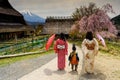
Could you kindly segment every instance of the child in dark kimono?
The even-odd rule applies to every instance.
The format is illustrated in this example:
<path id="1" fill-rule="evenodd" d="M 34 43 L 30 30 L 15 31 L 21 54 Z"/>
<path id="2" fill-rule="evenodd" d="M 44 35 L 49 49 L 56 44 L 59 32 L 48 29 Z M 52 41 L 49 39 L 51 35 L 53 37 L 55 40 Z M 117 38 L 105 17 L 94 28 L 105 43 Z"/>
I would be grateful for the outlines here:
<path id="1" fill-rule="evenodd" d="M 69 58 L 70 63 L 68 64 L 71 64 L 71 68 L 73 72 L 74 70 L 77 71 L 78 64 L 79 60 L 78 53 L 77 55 L 75 44 L 73 44 L 72 50 L 74 50 L 70 53 Z M 75 70 L 74 68 L 75 66 Z"/>

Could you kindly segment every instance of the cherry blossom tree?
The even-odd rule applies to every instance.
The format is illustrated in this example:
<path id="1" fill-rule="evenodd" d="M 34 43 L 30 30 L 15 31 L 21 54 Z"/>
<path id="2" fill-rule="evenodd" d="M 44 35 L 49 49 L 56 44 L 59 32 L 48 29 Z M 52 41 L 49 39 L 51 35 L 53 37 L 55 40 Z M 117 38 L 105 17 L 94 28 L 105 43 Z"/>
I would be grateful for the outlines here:
<path id="1" fill-rule="evenodd" d="M 117 33 L 116 27 L 113 25 L 108 15 L 106 14 L 109 12 L 114 13 L 114 12 L 111 5 L 109 4 L 104 5 L 102 8 L 97 8 L 94 3 L 90 3 L 89 7 L 84 7 L 85 10 L 84 9 L 84 14 L 85 13 L 88 15 L 83 15 L 79 17 L 81 19 L 77 19 L 78 21 L 78 23 L 76 27 L 78 30 L 78 24 L 79 26 L 79 33 L 86 33 L 88 31 L 92 31 L 94 33 L 102 33 L 101 35 L 108 38 L 112 36 L 110 35 L 114 35 L 114 38 Z M 90 6 L 94 6 L 92 5 L 90 4 L 94 4 L 94 5 L 95 8 L 92 7 L 90 10 Z M 73 30 L 73 27 L 70 29 Z M 80 9 L 79 9 L 80 11 L 82 10 Z M 77 12 L 77 14 L 76 17 L 78 14 Z M 74 28 L 75 30 L 75 25 Z M 83 13 L 82 11 L 81 13 Z M 85 11 L 86 10 L 86 13 Z M 74 14 L 75 16 L 75 13 Z"/>

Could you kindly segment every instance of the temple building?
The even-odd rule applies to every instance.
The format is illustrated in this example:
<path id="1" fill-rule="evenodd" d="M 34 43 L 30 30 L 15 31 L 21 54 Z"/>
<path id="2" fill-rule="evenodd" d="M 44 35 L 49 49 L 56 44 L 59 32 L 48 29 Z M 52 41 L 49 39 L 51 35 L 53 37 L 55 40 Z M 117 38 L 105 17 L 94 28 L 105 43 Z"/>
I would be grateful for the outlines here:
<path id="1" fill-rule="evenodd" d="M 49 16 L 51 17 L 47 17 L 46 22 L 43 28 L 42 34 L 60 34 L 62 32 L 66 34 L 70 34 L 69 33 L 71 29 L 71 26 L 74 24 L 75 20 L 76 19 L 74 19 L 70 16 Z"/>

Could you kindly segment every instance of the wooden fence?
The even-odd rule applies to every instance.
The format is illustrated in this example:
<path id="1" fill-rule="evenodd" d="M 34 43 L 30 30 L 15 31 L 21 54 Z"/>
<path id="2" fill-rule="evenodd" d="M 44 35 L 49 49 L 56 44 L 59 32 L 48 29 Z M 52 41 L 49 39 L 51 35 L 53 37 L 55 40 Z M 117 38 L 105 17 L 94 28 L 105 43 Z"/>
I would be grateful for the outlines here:
<path id="1" fill-rule="evenodd" d="M 40 39 L 42 38 L 35 40 L 29 41 L 18 43 L 11 45 L 0 47 L 0 55 L 4 55 L 13 54 L 23 53 L 28 52 L 33 49 L 35 49 L 43 47 L 47 39 L 46 37 L 44 38 Z"/>

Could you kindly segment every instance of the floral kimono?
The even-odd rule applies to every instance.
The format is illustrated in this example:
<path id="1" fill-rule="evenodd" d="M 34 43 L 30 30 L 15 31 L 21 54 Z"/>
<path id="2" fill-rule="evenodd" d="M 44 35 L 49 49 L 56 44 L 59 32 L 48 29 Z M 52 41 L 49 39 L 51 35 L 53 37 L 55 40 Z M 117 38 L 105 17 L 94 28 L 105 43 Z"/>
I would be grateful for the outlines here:
<path id="1" fill-rule="evenodd" d="M 69 54 L 68 53 L 67 48 L 68 50 L 68 45 L 66 41 L 59 39 L 57 39 L 55 44 L 54 47 L 55 53 L 57 53 L 58 61 L 58 69 L 64 69 L 65 67 L 65 55 Z"/>
<path id="2" fill-rule="evenodd" d="M 94 37 L 93 40 L 84 39 L 82 43 L 82 47 L 83 57 L 83 63 L 82 67 L 83 71 L 89 73 L 93 73 L 94 71 L 94 64 L 95 56 L 97 55 L 99 46 L 97 41 Z"/>

